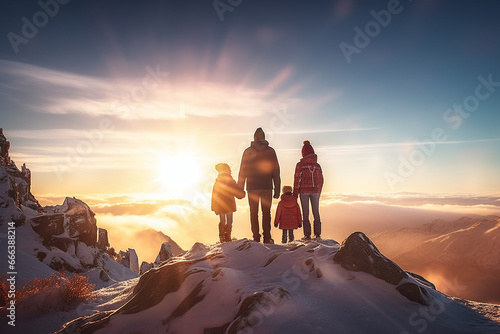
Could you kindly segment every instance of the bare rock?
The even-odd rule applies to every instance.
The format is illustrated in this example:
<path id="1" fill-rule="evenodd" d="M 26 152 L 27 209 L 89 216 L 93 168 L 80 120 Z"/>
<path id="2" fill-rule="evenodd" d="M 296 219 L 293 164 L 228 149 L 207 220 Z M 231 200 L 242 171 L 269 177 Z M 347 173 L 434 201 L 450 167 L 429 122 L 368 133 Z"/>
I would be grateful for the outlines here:
<path id="1" fill-rule="evenodd" d="M 141 264 L 140 269 L 140 273 L 141 275 L 148 271 L 149 270 L 153 268 L 153 264 L 145 261 L 144 260 Z"/>
<path id="2" fill-rule="evenodd" d="M 65 230 L 64 225 L 65 218 L 63 213 L 57 213 L 53 214 L 49 214 L 35 217 L 31 219 L 31 223 L 33 230 L 37 233 L 42 237 L 44 241 L 48 241 L 54 236 L 63 234 Z"/>
<path id="3" fill-rule="evenodd" d="M 0 164 L 4 165 L 4 166 L 10 163 L 10 159 L 9 154 L 10 143 L 7 139 L 3 133 L 3 129 L 1 128 L 0 128 Z"/>
<path id="4" fill-rule="evenodd" d="M 353 271 L 362 271 L 370 274 L 391 284 L 396 285 L 404 278 L 409 276 L 396 264 L 381 254 L 377 248 L 365 234 L 361 232 L 355 232 L 343 241 L 338 251 L 334 256 L 334 261 L 338 263 L 345 269 Z"/>
<path id="5" fill-rule="evenodd" d="M 94 212 L 90 209 L 88 205 L 79 199 L 66 197 L 62 207 L 66 209 L 64 213 L 67 221 L 67 231 L 70 238 L 76 237 L 80 241 L 89 246 L 97 246 L 97 226 Z"/>
<path id="6" fill-rule="evenodd" d="M 103 251 L 106 251 L 110 246 L 110 244 L 108 238 L 108 233 L 106 229 L 102 228 L 98 228 L 98 237 L 97 248 Z"/>
<path id="7" fill-rule="evenodd" d="M 156 267 L 162 265 L 160 264 L 166 261 L 172 257 L 172 253 L 170 244 L 167 242 L 165 242 L 161 245 L 159 253 L 154 263 Z"/>
<path id="8" fill-rule="evenodd" d="M 26 215 L 22 212 L 21 207 L 19 200 L 17 185 L 14 180 L 13 176 L 10 176 L 6 168 L 2 165 L 0 165 L 0 225 L 6 224 L 10 222 L 14 222 L 18 226 L 23 225 L 26 219 Z"/>
<path id="9" fill-rule="evenodd" d="M 410 300 L 424 305 L 428 305 L 426 298 L 428 294 L 424 287 L 422 287 L 412 282 L 409 275 L 395 263 L 384 256 L 364 233 L 360 232 L 355 232 L 343 241 L 338 251 L 334 256 L 334 261 L 339 264 L 345 269 L 352 271 L 363 271 L 396 286 L 396 289 L 404 296 Z M 419 280 L 427 282 L 426 285 L 431 286 L 431 283 L 420 276 Z"/>

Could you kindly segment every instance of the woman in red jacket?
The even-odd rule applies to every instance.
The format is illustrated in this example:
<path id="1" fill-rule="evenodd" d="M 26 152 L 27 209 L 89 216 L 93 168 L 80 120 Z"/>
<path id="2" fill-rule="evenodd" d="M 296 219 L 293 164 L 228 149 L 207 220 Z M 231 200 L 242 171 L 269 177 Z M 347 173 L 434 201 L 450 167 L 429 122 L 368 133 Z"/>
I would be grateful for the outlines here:
<path id="1" fill-rule="evenodd" d="M 287 243 L 287 235 L 290 243 L 294 240 L 294 235 L 293 230 L 302 227 L 302 219 L 300 210 L 296 197 L 293 196 L 291 186 L 283 186 L 283 194 L 277 208 L 275 219 L 274 226 L 282 229 L 282 243 Z"/>
<path id="2" fill-rule="evenodd" d="M 309 219 L 309 202 L 311 202 L 313 216 L 314 232 L 316 239 L 321 239 L 321 221 L 319 211 L 319 200 L 323 185 L 323 175 L 321 167 L 317 162 L 317 156 L 315 153 L 313 148 L 308 140 L 303 141 L 302 153 L 302 159 L 297 163 L 294 176 L 294 184 L 293 195 L 298 198 L 299 194 L 302 208 L 303 220 L 304 240 L 311 240 L 311 225 Z"/>

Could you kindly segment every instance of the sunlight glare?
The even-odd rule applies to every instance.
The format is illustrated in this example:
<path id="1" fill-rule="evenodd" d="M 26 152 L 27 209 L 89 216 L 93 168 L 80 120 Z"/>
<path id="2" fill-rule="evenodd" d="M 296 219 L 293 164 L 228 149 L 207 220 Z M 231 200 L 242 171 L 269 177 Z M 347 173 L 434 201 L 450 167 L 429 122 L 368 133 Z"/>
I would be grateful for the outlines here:
<path id="1" fill-rule="evenodd" d="M 195 154 L 191 152 L 183 152 L 170 156 L 161 157 L 158 172 L 158 180 L 161 187 L 167 189 L 165 190 L 183 192 L 191 190 L 198 185 L 201 177 L 201 173 L 198 160 Z"/>

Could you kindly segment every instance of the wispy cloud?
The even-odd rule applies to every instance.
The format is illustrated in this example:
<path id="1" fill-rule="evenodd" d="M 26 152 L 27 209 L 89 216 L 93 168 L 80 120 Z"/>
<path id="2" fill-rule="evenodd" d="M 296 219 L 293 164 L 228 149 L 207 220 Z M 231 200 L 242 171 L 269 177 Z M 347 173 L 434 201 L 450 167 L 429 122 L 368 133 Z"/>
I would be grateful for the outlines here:
<path id="1" fill-rule="evenodd" d="M 322 199 L 328 202 L 342 202 L 346 203 L 367 202 L 376 202 L 388 205 L 409 206 L 415 207 L 429 205 L 445 206 L 449 205 L 456 206 L 487 206 L 500 207 L 500 194 L 496 193 L 488 194 L 448 194 L 444 193 L 440 194 L 414 193 L 400 192 L 402 193 L 355 193 L 349 194 L 333 193 L 325 194 Z"/>
<path id="2" fill-rule="evenodd" d="M 13 99 L 31 111 L 58 114 L 84 114 L 96 116 L 108 115 L 124 119 L 177 119 L 192 115 L 210 117 L 225 115 L 244 117 L 255 117 L 270 111 L 276 104 L 276 97 L 269 90 L 207 82 L 184 82 L 178 78 L 173 78 L 167 73 L 168 69 L 155 65 L 145 68 L 142 75 L 132 77 L 128 76 L 116 77 L 95 77 L 53 70 L 37 66 L 4 60 L 0 60 L 0 74 L 8 76 L 10 80 L 5 80 L 2 86 L 6 98 Z M 287 96 L 279 96 L 280 101 L 285 101 Z M 288 73 L 282 74 L 286 78 Z"/>
<path id="3" fill-rule="evenodd" d="M 371 131 L 382 129 L 377 127 L 371 127 L 367 128 L 357 128 L 335 129 L 310 129 L 300 130 L 284 131 L 280 131 L 272 132 L 276 135 L 288 135 L 311 134 L 315 134 L 347 132 Z M 216 134 L 216 136 L 248 136 L 248 133 L 236 132 L 231 133 L 226 133 Z"/>
<path id="4" fill-rule="evenodd" d="M 365 151 L 367 150 L 372 151 L 375 149 L 383 149 L 388 150 L 405 148 L 407 149 L 411 149 L 417 146 L 418 142 L 416 141 L 406 141 L 404 142 L 397 142 L 375 143 L 360 144 L 346 145 L 335 145 L 319 146 L 315 149 L 319 151 L 328 152 L 334 151 L 338 153 L 343 152 L 341 153 L 358 152 Z M 432 142 L 436 145 L 452 145 L 475 144 L 490 142 L 500 142 L 500 138 L 489 138 L 487 139 L 463 140 Z M 374 130 L 378 128 L 368 128 L 365 130 Z M 358 131 L 365 131 L 362 129 Z"/>

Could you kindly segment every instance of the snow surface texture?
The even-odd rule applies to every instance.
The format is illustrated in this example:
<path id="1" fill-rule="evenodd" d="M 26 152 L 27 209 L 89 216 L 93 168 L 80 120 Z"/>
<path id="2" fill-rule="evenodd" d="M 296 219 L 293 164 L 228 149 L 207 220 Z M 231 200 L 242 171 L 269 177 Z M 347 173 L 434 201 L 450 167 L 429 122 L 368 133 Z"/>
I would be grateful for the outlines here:
<path id="1" fill-rule="evenodd" d="M 158 268 L 151 269 L 142 276 L 125 303 L 113 311 L 112 307 L 105 311 L 77 319 L 67 325 L 58 333 L 338 333 L 500 333 L 500 324 L 485 317 L 468 307 L 433 289 L 422 281 L 407 275 L 404 280 L 414 284 L 425 291 L 427 306 L 411 301 L 397 290 L 395 285 L 365 272 L 346 269 L 333 259 L 339 248 L 339 244 L 331 239 L 304 243 L 296 241 L 287 245 L 266 245 L 244 239 L 233 242 L 209 246 L 197 243 L 181 257 L 174 257 Z M 122 299 L 115 306 L 122 304 Z"/>

